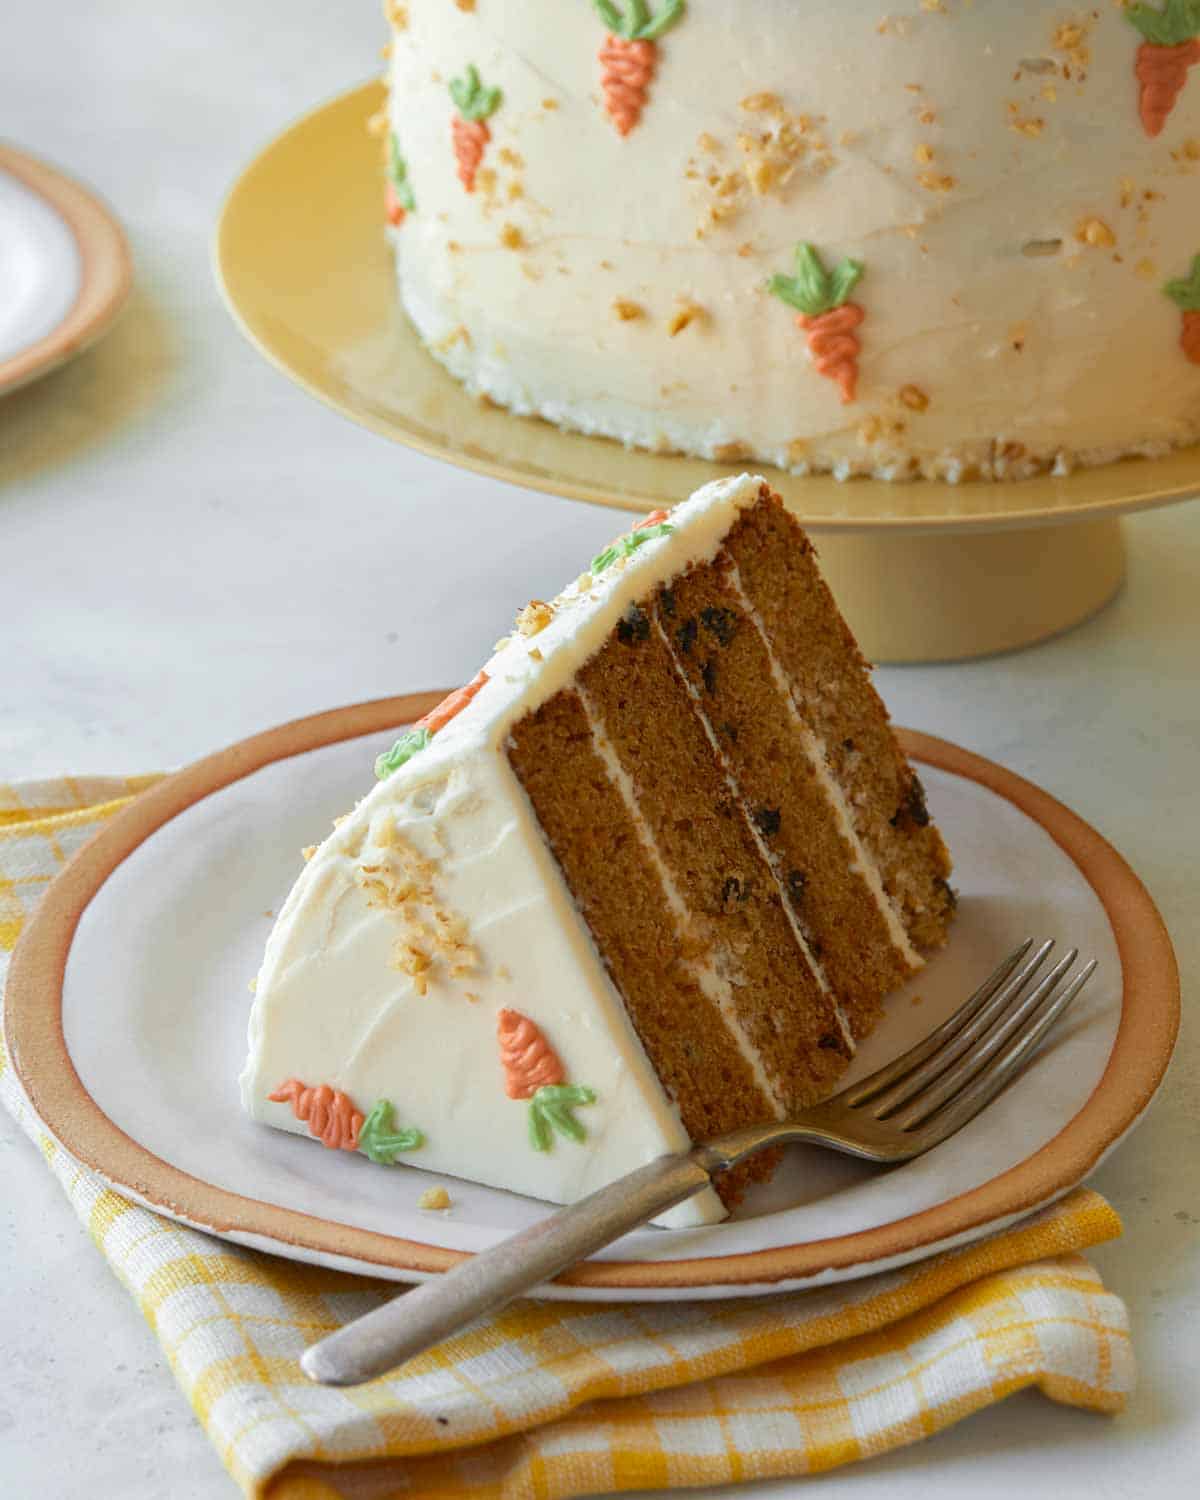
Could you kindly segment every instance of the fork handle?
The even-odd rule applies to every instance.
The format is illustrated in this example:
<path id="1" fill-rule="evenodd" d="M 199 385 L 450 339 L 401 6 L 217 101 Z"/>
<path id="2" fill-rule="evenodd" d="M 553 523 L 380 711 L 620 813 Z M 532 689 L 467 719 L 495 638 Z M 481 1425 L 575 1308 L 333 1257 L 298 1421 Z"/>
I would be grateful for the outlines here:
<path id="1" fill-rule="evenodd" d="M 306 1376 L 319 1383 L 338 1386 L 357 1385 L 388 1371 L 453 1335 L 474 1320 L 496 1311 L 622 1236 L 708 1187 L 714 1173 L 732 1164 L 728 1155 L 702 1147 L 690 1152 L 657 1158 L 576 1203 L 404 1293 L 306 1349 L 299 1361 Z"/>

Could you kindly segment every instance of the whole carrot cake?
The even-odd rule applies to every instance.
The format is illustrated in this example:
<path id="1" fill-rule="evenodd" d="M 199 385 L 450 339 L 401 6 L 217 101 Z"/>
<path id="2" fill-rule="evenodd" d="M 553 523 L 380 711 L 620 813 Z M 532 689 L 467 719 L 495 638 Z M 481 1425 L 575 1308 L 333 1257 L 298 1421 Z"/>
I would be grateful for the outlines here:
<path id="1" fill-rule="evenodd" d="M 831 1091 L 891 992 L 944 940 L 953 905 L 947 853 L 854 642 L 819 574 L 809 540 L 762 481 L 746 477 L 711 484 L 671 512 L 658 512 L 616 540 L 553 602 L 530 601 L 484 668 L 378 758 L 377 785 L 311 855 L 277 920 L 257 981 L 242 1095 L 253 1118 L 389 1164 L 398 1160 L 558 1202 L 570 1202 L 657 1155 L 739 1126 L 786 1116 Z M 719 1218 L 724 1206 L 712 1192 L 673 1211 L 664 1222 L 683 1225 Z M 725 1206 L 774 1165 L 766 1154 L 720 1183 Z"/>
<path id="2" fill-rule="evenodd" d="M 844 475 L 1007 479 L 1162 451 L 1200 438 L 1200 73 L 1200 0 L 1080 5 L 1047 0 L 391 0 L 390 104 L 376 121 L 385 149 L 386 206 L 404 308 L 431 352 L 472 390 L 515 411 L 645 448 Z"/>

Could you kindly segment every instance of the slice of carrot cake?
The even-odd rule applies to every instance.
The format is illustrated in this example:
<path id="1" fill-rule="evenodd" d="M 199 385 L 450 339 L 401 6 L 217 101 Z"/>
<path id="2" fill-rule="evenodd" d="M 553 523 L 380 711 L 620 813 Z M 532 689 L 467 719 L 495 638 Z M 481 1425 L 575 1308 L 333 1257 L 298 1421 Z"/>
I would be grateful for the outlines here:
<path id="1" fill-rule="evenodd" d="M 657 512 L 613 543 L 553 603 L 530 602 L 484 669 L 378 757 L 379 783 L 311 856 L 277 921 L 257 981 L 242 1097 L 254 1118 L 387 1164 L 400 1161 L 558 1202 L 570 1202 L 657 1155 L 734 1127 L 785 1116 L 831 1091 L 891 992 L 943 941 L 953 906 L 947 853 L 852 636 L 821 578 L 807 536 L 761 480 L 745 477 L 709 485 L 671 512 Z M 663 1219 L 674 1226 L 714 1220 L 774 1164 L 768 1153 Z"/>

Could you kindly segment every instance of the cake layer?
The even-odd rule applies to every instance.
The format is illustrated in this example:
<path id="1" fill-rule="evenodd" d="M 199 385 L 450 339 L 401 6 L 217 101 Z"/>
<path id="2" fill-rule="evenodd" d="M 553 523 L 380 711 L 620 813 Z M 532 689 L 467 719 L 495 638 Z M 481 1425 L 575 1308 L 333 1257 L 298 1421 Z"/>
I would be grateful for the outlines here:
<path id="1" fill-rule="evenodd" d="M 472 389 L 518 411 L 644 447 L 774 463 L 791 471 L 1004 478 L 1167 449 L 1200 436 L 1196 184 L 1200 161 L 1200 76 L 1188 70 L 1200 25 L 1194 6 L 1067 5 L 1060 0 L 712 0 L 652 0 L 645 38 L 610 37 L 612 17 L 637 21 L 625 0 L 603 9 L 580 0 L 494 0 L 467 7 L 447 3 L 388 6 L 393 25 L 387 129 L 389 209 L 403 305 L 433 353 Z M 797 245 L 810 246 L 817 260 L 795 261 Z"/>
<path id="2" fill-rule="evenodd" d="M 866 666 L 819 573 L 812 544 L 782 506 L 760 506 L 744 513 L 731 529 L 724 546 L 736 566 L 741 588 L 767 630 L 800 712 L 819 736 L 833 777 L 842 789 L 857 833 L 879 871 L 884 888 L 915 945 L 924 949 L 941 945 L 953 903 L 948 855 L 937 829 L 931 824 L 919 778 L 903 756 L 892 732 L 887 711 L 872 684 Z M 859 671 L 844 671 L 847 659 L 859 662 Z"/>
<path id="3" fill-rule="evenodd" d="M 822 973 L 812 965 L 757 846 L 752 823 L 730 788 L 673 662 L 670 649 L 643 606 L 634 604 L 622 619 L 612 640 L 580 671 L 580 689 L 596 714 L 631 785 L 633 797 L 692 920 L 693 937 L 728 983 L 731 1018 L 765 1071 L 777 1118 L 800 1109 L 828 1091 L 852 1052 Z"/>
<path id="4" fill-rule="evenodd" d="M 692 1140 L 703 1140 L 740 1126 L 778 1116 L 777 1102 L 726 1024 L 713 990 L 720 977 L 699 967 L 704 957 L 695 919 L 682 905 L 649 832 L 635 810 L 627 806 L 597 747 L 592 723 L 577 692 L 563 691 L 515 726 L 507 752 L 649 1058 Z M 767 1153 L 717 1184 L 724 1202 L 733 1204 L 748 1181 L 769 1176 L 775 1161 Z"/>
<path id="5" fill-rule="evenodd" d="M 677 665 L 687 676 L 709 722 L 728 771 L 765 844 L 776 879 L 856 1036 L 864 1035 L 878 1016 L 883 996 L 902 983 L 921 962 L 880 888 L 872 860 L 858 839 L 844 794 L 828 770 L 825 747 L 801 716 L 766 629 L 741 588 L 733 558 L 723 549 L 712 564 L 697 566 L 660 593 L 656 611 L 674 646 Z M 839 670 L 860 671 L 856 653 L 848 653 Z"/>

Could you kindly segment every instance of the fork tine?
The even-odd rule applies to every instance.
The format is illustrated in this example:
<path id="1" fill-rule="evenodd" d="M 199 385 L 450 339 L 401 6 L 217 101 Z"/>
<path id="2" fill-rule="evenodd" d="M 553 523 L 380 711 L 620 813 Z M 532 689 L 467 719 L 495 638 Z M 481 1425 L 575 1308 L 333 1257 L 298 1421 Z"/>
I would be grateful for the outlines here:
<path id="1" fill-rule="evenodd" d="M 986 1034 L 997 1020 L 1017 1002 L 1053 948 L 1054 940 L 1047 940 L 1020 969 L 978 1007 L 924 1062 L 909 1072 L 881 1096 L 877 1094 L 870 1100 L 871 1112 L 876 1118 L 888 1118 L 936 1081 Z"/>
<path id="2" fill-rule="evenodd" d="M 953 1037 L 995 993 L 1032 946 L 1033 939 L 1028 939 L 1009 954 L 981 986 L 942 1024 L 901 1056 L 840 1093 L 828 1102 L 858 1107 L 912 1071 Z"/>
<path id="3" fill-rule="evenodd" d="M 905 1106 L 885 1116 L 889 1122 L 902 1130 L 912 1129 L 931 1116 L 958 1093 L 984 1068 L 1000 1049 L 1051 996 L 1078 956 L 1078 950 L 1073 949 L 1061 959 L 1030 993 L 1018 999 L 1014 994 L 1012 1003 L 988 1020 L 986 1028 L 978 1032 L 968 1047 L 924 1088 L 910 1095 Z"/>
<path id="4" fill-rule="evenodd" d="M 1097 960 L 1091 960 L 1063 991 L 1038 1013 L 1030 1017 L 993 1066 L 981 1074 L 933 1117 L 913 1132 L 921 1138 L 921 1149 L 926 1150 L 946 1139 L 964 1126 L 1000 1093 L 1024 1067 L 1042 1040 L 1071 1004 L 1097 968 Z"/>

